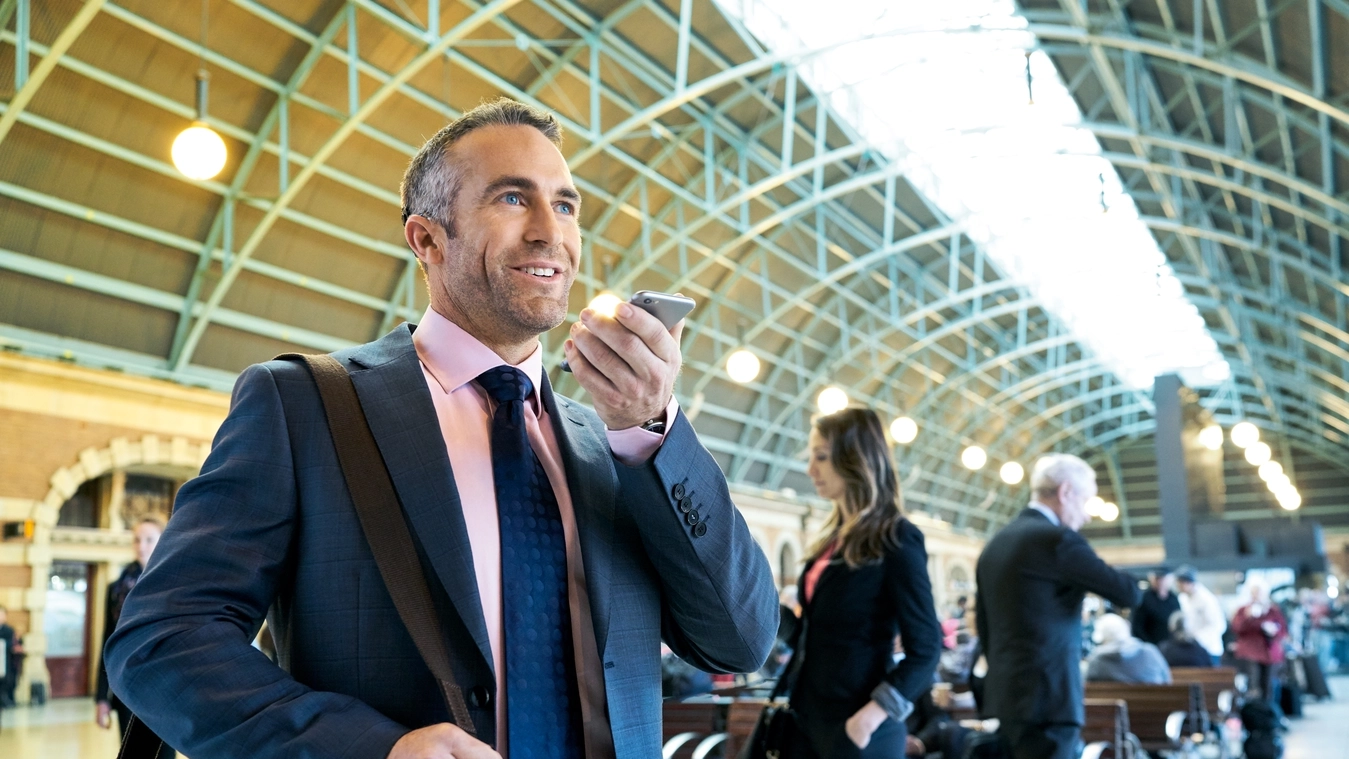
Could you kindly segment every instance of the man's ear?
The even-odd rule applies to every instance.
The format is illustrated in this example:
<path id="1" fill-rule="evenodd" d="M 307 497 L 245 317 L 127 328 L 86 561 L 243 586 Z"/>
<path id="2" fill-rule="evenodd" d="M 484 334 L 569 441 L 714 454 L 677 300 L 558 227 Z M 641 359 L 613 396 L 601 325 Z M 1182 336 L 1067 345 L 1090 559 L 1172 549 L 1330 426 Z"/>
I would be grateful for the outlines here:
<path id="1" fill-rule="evenodd" d="M 444 232 L 436 222 L 419 215 L 410 215 L 405 224 L 405 240 L 423 266 L 443 263 L 444 257 L 444 251 L 442 246 Z"/>
<path id="2" fill-rule="evenodd" d="M 1060 504 L 1065 503 L 1068 497 L 1072 492 L 1072 485 L 1070 480 L 1066 480 L 1058 486 L 1056 494 Z"/>

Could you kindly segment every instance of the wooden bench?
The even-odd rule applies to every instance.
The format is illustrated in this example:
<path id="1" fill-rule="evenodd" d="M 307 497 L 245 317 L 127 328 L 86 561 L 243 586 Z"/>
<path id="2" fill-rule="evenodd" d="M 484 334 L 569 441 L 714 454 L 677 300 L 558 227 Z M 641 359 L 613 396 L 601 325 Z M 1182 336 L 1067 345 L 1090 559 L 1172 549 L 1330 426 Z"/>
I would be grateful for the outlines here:
<path id="1" fill-rule="evenodd" d="M 1128 719 L 1131 731 L 1137 737 L 1141 748 L 1147 751 L 1178 749 L 1180 737 L 1194 733 L 1207 734 L 1207 720 L 1202 708 L 1203 700 L 1202 689 L 1198 683 L 1164 685 L 1087 682 L 1085 686 L 1085 696 L 1089 699 L 1119 700 L 1126 702 Z"/>
<path id="2" fill-rule="evenodd" d="M 1220 720 L 1234 708 L 1234 701 L 1237 691 L 1235 683 L 1237 672 L 1235 668 L 1227 667 L 1204 668 L 1200 667 L 1178 667 L 1171 670 L 1173 683 L 1178 684 L 1198 683 L 1202 690 L 1203 708 L 1215 722 Z M 1232 694 L 1224 697 L 1225 692 Z"/>
<path id="3" fill-rule="evenodd" d="M 720 757 L 735 757 L 751 735 L 763 710 L 769 703 L 767 699 L 742 698 L 738 699 L 717 698 L 712 700 L 684 702 L 666 701 L 663 706 L 663 759 L 705 759 L 715 751 Z"/>
<path id="4" fill-rule="evenodd" d="M 742 748 L 753 732 L 763 711 L 769 703 L 766 699 L 738 699 L 729 705 L 725 727 L 726 739 L 722 756 L 731 759 L 738 756 Z"/>
<path id="5" fill-rule="evenodd" d="M 1102 759 L 1135 759 L 1131 737 L 1127 706 L 1123 700 L 1113 699 L 1093 699 L 1089 698 L 1084 701 L 1085 717 L 1081 738 L 1088 748 L 1083 756 L 1093 756 Z"/>
<path id="6" fill-rule="evenodd" d="M 721 731 L 723 725 L 725 705 L 710 700 L 689 702 L 665 701 L 662 707 L 662 759 L 689 759 L 699 742 Z"/>

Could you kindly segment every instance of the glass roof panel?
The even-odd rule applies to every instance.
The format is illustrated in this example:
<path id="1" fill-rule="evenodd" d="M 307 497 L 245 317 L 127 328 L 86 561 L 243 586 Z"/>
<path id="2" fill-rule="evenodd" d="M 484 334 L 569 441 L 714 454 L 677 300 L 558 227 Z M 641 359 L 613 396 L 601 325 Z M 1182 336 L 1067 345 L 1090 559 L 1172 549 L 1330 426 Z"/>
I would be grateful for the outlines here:
<path id="1" fill-rule="evenodd" d="M 867 140 L 893 160 L 903 162 L 909 182 L 954 220 L 963 221 L 970 236 L 1006 275 L 1022 283 L 1073 332 L 1076 338 L 1127 385 L 1145 390 L 1157 375 L 1177 371 L 1190 386 L 1212 386 L 1231 374 L 1201 314 L 1190 301 L 1093 134 L 1082 126 L 1082 113 L 1010 0 L 852 0 L 827 4 L 812 0 L 717 0 L 776 54 L 801 53 L 800 76 Z"/>

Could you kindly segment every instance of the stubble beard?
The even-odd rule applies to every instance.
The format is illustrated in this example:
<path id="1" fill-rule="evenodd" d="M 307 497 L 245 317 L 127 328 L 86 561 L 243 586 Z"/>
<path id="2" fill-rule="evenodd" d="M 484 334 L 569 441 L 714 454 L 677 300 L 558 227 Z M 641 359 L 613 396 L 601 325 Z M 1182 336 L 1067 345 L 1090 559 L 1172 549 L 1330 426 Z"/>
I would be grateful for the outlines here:
<path id="1" fill-rule="evenodd" d="M 506 342 L 522 342 L 532 339 L 559 326 L 565 320 L 568 308 L 568 295 L 575 276 L 570 274 L 561 295 L 556 299 L 531 294 L 519 284 L 511 281 L 512 274 L 508 271 L 498 271 L 496 275 L 486 274 L 484 286 L 476 287 L 454 282 L 450 277 L 442 277 L 441 296 L 463 318 L 472 323 L 459 326 L 478 334 L 479 338 L 490 337 Z"/>

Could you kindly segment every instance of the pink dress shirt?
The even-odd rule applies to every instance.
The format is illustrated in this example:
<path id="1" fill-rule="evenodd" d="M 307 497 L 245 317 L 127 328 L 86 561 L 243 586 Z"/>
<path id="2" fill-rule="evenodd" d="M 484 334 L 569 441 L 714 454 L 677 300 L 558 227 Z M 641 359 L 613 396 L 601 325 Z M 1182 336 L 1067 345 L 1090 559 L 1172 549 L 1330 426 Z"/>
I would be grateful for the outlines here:
<path id="1" fill-rule="evenodd" d="M 472 551 L 475 573 L 493 656 L 497 688 L 497 732 L 499 753 L 507 758 L 504 659 L 499 525 L 490 448 L 490 431 L 494 402 L 473 380 L 484 371 L 507 364 L 499 355 L 449 320 L 428 307 L 412 338 L 430 391 L 451 464 Z M 542 346 L 516 367 L 531 379 L 536 390 L 525 406 L 526 429 L 533 449 L 552 485 L 562 520 L 570 567 L 581 567 L 576 520 L 555 431 L 541 403 Z M 660 448 L 665 436 L 637 428 L 606 432 L 610 446 L 618 461 L 633 467 L 646 461 Z M 570 572 L 570 595 L 585 597 L 586 587 Z M 673 398 L 666 410 L 666 420 L 672 423 L 679 408 Z"/>

